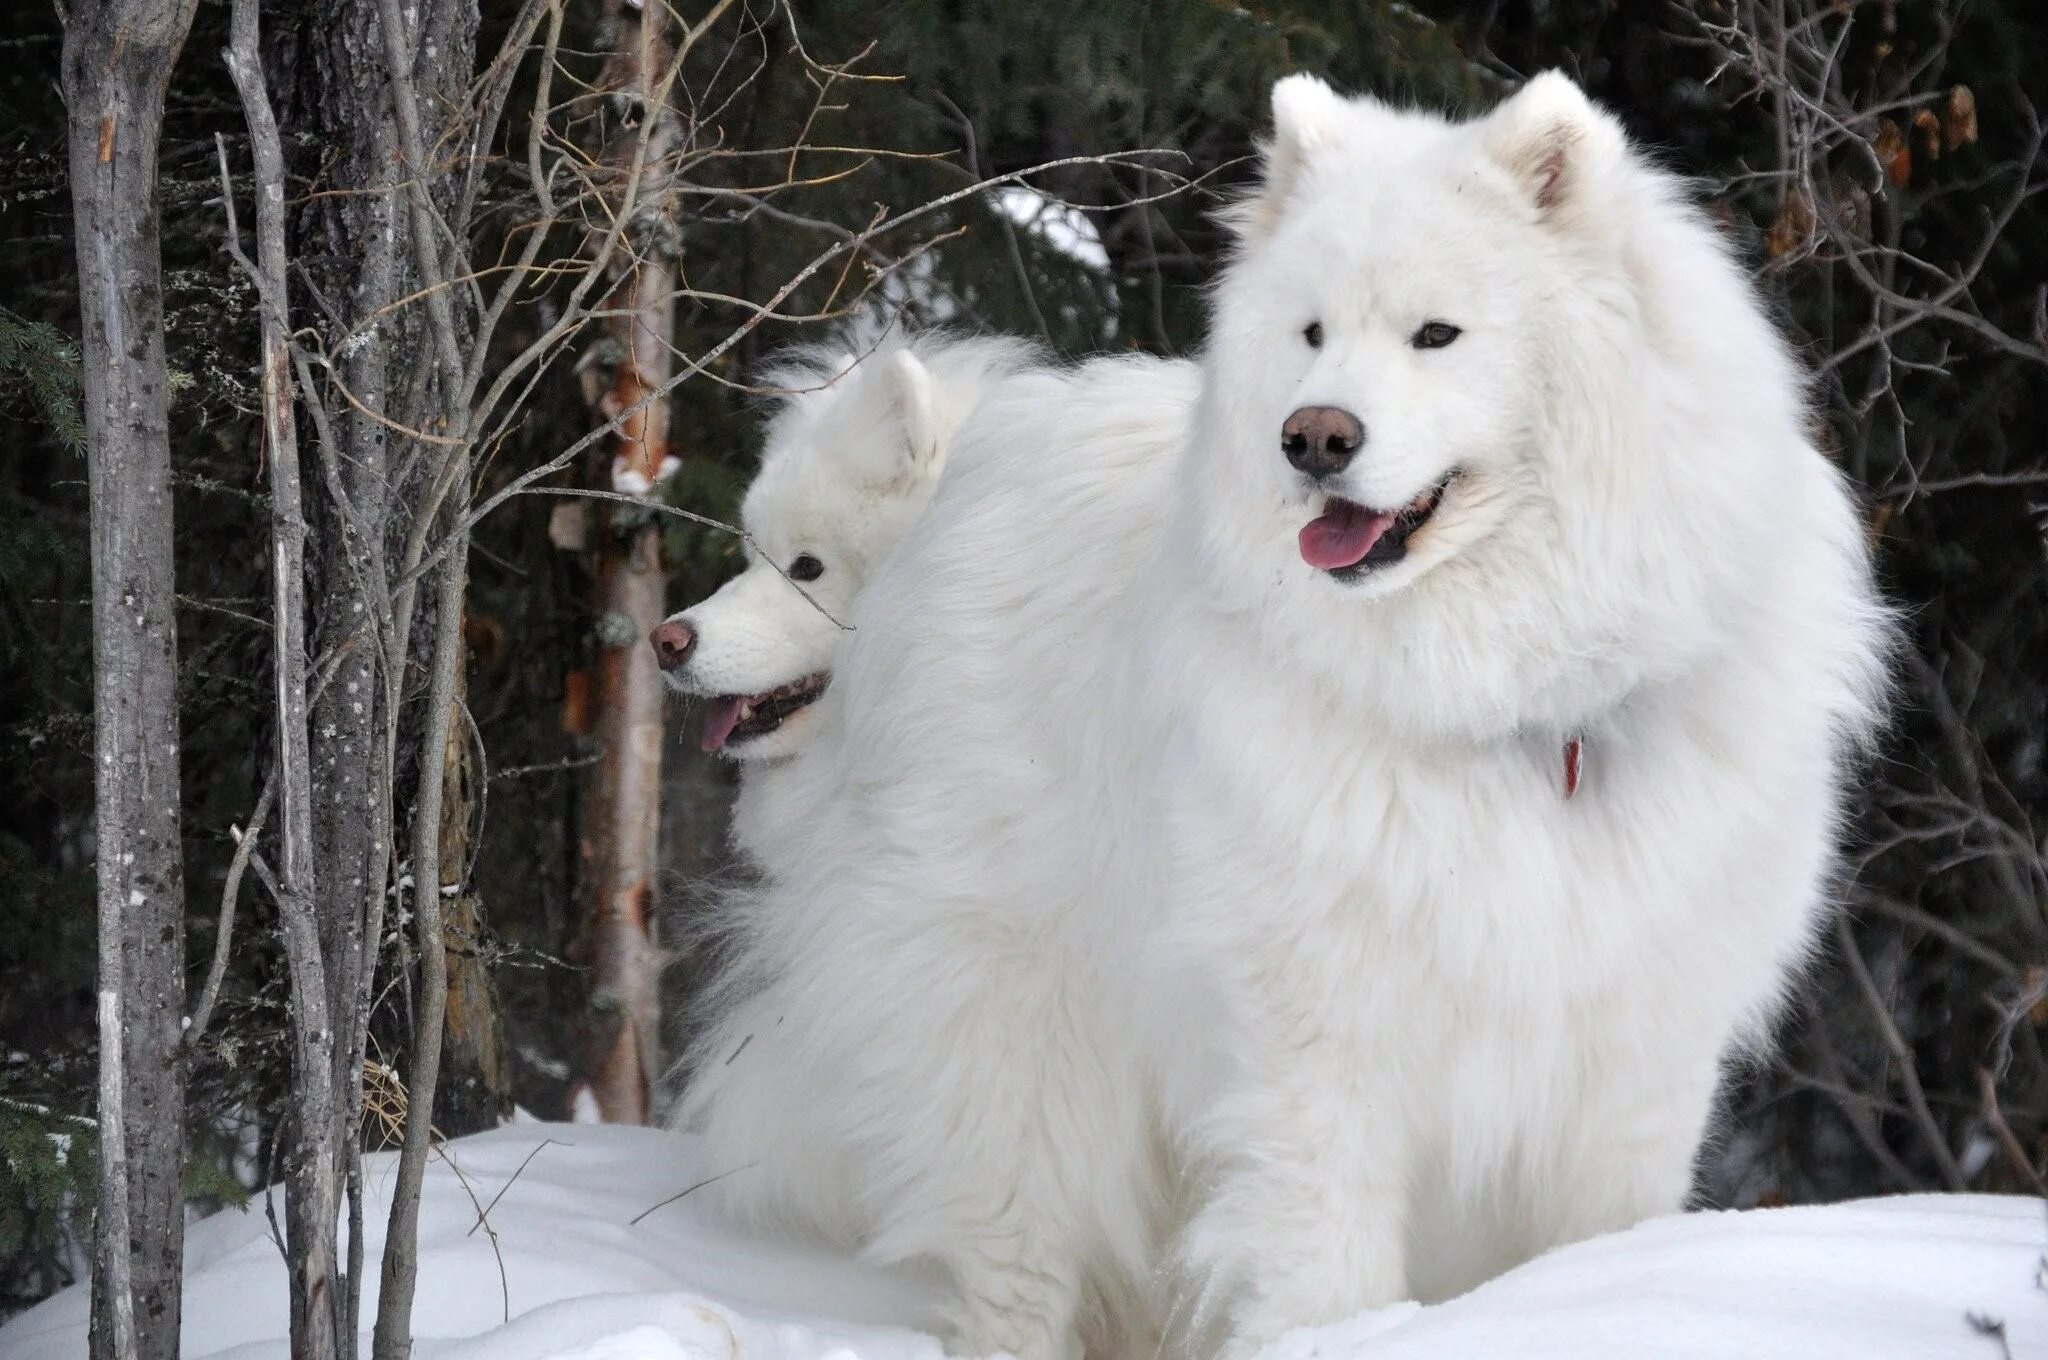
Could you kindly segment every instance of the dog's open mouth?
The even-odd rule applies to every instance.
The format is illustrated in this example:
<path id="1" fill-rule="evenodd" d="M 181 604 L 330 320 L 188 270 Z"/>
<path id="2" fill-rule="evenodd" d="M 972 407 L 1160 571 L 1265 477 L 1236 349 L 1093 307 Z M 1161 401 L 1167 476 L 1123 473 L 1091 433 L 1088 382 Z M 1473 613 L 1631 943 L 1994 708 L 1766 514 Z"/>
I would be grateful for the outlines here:
<path id="1" fill-rule="evenodd" d="M 1335 496 L 1328 499 L 1321 514 L 1301 528 L 1298 538 L 1300 555 L 1309 565 L 1342 580 L 1350 580 L 1403 559 L 1412 536 L 1431 519 L 1456 473 L 1452 473 L 1397 510 L 1376 510 Z"/>
<path id="2" fill-rule="evenodd" d="M 708 700 L 700 740 L 701 750 L 715 752 L 731 744 L 755 739 L 777 730 L 783 723 L 815 701 L 825 691 L 830 673 L 820 672 L 759 694 L 715 696 Z"/>

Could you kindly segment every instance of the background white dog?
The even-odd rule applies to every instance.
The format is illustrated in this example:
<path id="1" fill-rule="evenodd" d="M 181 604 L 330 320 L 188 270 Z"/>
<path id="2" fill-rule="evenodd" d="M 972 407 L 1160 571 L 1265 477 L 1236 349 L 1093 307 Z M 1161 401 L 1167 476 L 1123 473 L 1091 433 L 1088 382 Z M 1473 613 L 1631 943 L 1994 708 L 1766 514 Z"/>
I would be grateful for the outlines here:
<path id="1" fill-rule="evenodd" d="M 1033 350 L 1020 340 L 929 331 L 912 336 L 873 315 L 864 315 L 831 342 L 786 353 L 759 382 L 786 395 L 766 428 L 760 469 L 742 501 L 741 523 L 747 534 L 744 568 L 708 598 L 670 616 L 650 637 L 671 686 L 705 700 L 701 745 L 736 759 L 755 760 L 784 756 L 803 744 L 864 583 L 930 503 L 957 428 L 993 386 L 1033 361 Z"/>
<path id="2" fill-rule="evenodd" d="M 734 947 L 678 1118 L 703 1132 L 710 1166 L 735 1172 L 706 1190 L 745 1215 L 794 1226 L 883 1260 L 930 1263 L 950 1279 L 955 1304 L 939 1324 L 959 1353 L 1053 1360 L 1077 1353 L 1084 1331 L 1099 1354 L 1150 1354 L 1155 1321 L 1149 1308 L 1165 1195 L 1151 1109 L 1122 1050 L 1104 1047 L 1103 1000 L 1119 986 L 1096 930 L 1110 909 L 1090 871 L 1128 828 L 1133 807 L 1104 774 L 1103 694 L 1114 659 L 1096 628 L 1149 558 L 1196 390 L 1193 365 L 1124 358 L 1005 382 L 964 427 L 934 507 L 856 607 L 857 630 L 820 710 L 814 743 L 778 769 L 777 830 L 756 843 L 765 883 L 736 904 Z M 1063 711 L 1075 720 L 1045 739 L 1026 719 Z"/>
<path id="3" fill-rule="evenodd" d="M 742 1204 L 827 1228 L 883 1257 L 934 1260 L 956 1283 L 955 1344 L 1042 1360 L 1073 1353 L 1087 1300 L 1141 1317 L 1143 1268 L 1166 1206 L 1156 1120 L 1194 1165 L 1185 1259 L 1230 1352 L 1244 1356 L 1283 1331 L 1410 1295 L 1440 1295 L 1547 1246 L 1679 1207 L 1728 1051 L 1756 1038 L 1820 919 L 1846 758 L 1875 718 L 1885 629 L 1851 499 L 1809 437 L 1798 370 L 1712 228 L 1566 79 L 1548 75 L 1472 124 L 1342 98 L 1308 78 L 1280 84 L 1264 188 L 1234 214 L 1242 248 L 1220 281 L 1198 396 L 1179 369 L 1092 370 L 969 425 L 949 484 L 864 599 L 817 744 L 794 762 L 791 834 L 778 840 L 689 1103 Z M 1184 457 L 1158 452 L 1186 421 Z"/>

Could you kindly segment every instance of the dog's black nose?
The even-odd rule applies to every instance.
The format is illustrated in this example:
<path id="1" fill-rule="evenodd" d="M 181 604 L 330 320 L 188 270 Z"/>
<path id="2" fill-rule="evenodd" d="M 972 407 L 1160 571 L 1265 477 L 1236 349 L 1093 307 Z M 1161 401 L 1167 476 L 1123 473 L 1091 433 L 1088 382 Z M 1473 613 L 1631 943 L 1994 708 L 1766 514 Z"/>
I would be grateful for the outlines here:
<path id="1" fill-rule="evenodd" d="M 1336 474 L 1345 468 L 1362 445 L 1365 435 L 1363 424 L 1350 412 L 1331 406 L 1305 406 L 1294 411 L 1282 425 L 1282 447 L 1287 460 L 1292 466 L 1311 477 L 1319 479 Z"/>
<path id="2" fill-rule="evenodd" d="M 693 629 L 679 618 L 670 618 L 651 631 L 650 639 L 661 670 L 670 671 L 684 664 L 693 651 L 697 638 Z"/>

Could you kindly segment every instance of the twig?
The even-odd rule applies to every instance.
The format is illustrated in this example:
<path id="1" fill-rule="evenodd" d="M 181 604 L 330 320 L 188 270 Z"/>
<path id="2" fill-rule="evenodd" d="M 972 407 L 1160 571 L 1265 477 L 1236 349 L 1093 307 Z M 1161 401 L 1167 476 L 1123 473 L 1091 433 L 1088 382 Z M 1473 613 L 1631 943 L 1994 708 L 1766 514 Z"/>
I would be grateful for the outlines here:
<path id="1" fill-rule="evenodd" d="M 434 1147 L 433 1151 L 453 1173 L 478 1214 L 477 1224 L 483 1226 L 490 1242 L 496 1262 L 501 1288 L 501 1321 L 509 1323 L 509 1285 L 498 1235 L 488 1219 L 488 1207 L 480 1203 L 468 1178 L 449 1154 L 445 1143 Z M 466 1235 L 473 1234 L 476 1225 Z"/>
<path id="2" fill-rule="evenodd" d="M 995 208 L 1010 264 L 1017 277 L 1019 287 L 1041 338 L 1050 347 L 1055 345 L 1055 339 L 1040 304 L 1022 253 L 1015 224 L 1006 209 L 999 202 Z M 940 90 L 933 95 L 946 108 L 961 130 L 969 162 L 967 169 L 971 179 L 977 182 L 982 179 L 978 130 L 973 120 Z"/>
<path id="3" fill-rule="evenodd" d="M 565 1145 L 551 1138 L 545 1139 L 531 1150 L 500 1189 L 494 1195 L 489 1203 L 479 1211 L 478 1221 L 466 1232 L 465 1236 L 473 1235 L 477 1227 L 483 1225 L 486 1215 L 514 1185 L 534 1158 L 548 1146 Z"/>
<path id="4" fill-rule="evenodd" d="M 584 488 L 554 487 L 525 487 L 510 493 L 515 495 L 559 496 L 621 502 L 655 513 L 682 519 L 735 536 L 750 547 L 756 546 L 752 536 L 743 528 L 660 501 L 614 492 Z M 763 553 L 762 558 L 819 613 L 843 631 L 854 632 L 854 626 L 835 617 L 804 588 L 803 584 L 794 580 L 772 556 Z"/>
<path id="5" fill-rule="evenodd" d="M 2048 1182 L 2033 1164 L 2005 1117 L 1998 1096 L 1996 1079 L 1988 1068 L 1978 1067 L 1977 1076 L 1983 1112 L 2009 1162 L 2031 1185 L 2036 1195 L 2048 1198 Z"/>
<path id="6" fill-rule="evenodd" d="M 269 811 L 275 788 L 274 778 L 267 778 L 246 830 L 229 827 L 236 846 L 226 874 L 217 922 L 213 954 L 205 984 L 185 1028 L 182 1042 L 187 1053 L 195 1049 L 207 1031 L 229 961 L 241 881 Z"/>
<path id="7" fill-rule="evenodd" d="M 1901 1079 L 1923 1137 L 1950 1191 L 1966 1190 L 1968 1181 L 1948 1144 L 1946 1136 L 1932 1111 L 1917 1072 L 1913 1050 L 1896 1025 L 1888 1004 L 1868 969 L 1846 915 L 1837 915 L 1835 928 L 1839 945 L 1854 980 L 1865 999 L 1887 1049 L 1899 1063 Z"/>
<path id="8" fill-rule="evenodd" d="M 1996 1341 L 2005 1360 L 2013 1360 L 2006 1323 L 2000 1319 L 1975 1310 L 1965 1313 L 1966 1320 L 1973 1330 Z"/>
<path id="9" fill-rule="evenodd" d="M 1935 935 L 1953 948 L 1968 955 L 2003 977 L 2015 980 L 2021 976 L 2021 969 L 2010 960 L 1982 943 L 1954 925 L 1919 908 L 1879 895 L 1864 897 L 1863 903 L 1872 909 Z"/>
<path id="10" fill-rule="evenodd" d="M 654 1212 L 678 1201 L 703 1188 L 755 1167 L 759 1163 L 750 1163 L 744 1166 L 708 1177 L 695 1183 L 647 1208 L 629 1220 L 629 1226 L 635 1226 Z"/>
<path id="11" fill-rule="evenodd" d="M 541 774 L 558 773 L 587 768 L 602 758 L 598 754 L 566 757 L 559 760 L 505 768 L 494 772 L 490 777 L 492 782 L 511 780 Z"/>
<path id="12" fill-rule="evenodd" d="M 409 1111 L 393 1192 L 374 1341 L 374 1360 L 406 1360 L 411 1348 L 411 1311 L 418 1266 L 416 1241 L 420 1199 L 442 1045 L 447 994 L 447 962 L 442 937 L 439 846 L 439 826 L 443 786 L 439 773 L 451 731 L 467 556 L 466 493 L 448 509 L 457 549 L 444 565 L 438 596 L 432 680 L 418 766 L 423 772 L 414 810 L 412 841 L 414 868 L 413 909 L 421 982 L 408 1093 Z M 458 468 L 458 476 L 466 470 L 466 457 Z"/>

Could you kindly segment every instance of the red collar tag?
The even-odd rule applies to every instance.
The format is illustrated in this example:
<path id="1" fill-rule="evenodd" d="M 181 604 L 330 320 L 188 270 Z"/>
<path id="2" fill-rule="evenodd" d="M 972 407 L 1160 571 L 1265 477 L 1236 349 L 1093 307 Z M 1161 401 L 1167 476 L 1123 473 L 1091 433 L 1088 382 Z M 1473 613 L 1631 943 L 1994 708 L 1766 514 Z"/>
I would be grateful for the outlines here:
<path id="1" fill-rule="evenodd" d="M 1564 795 L 1566 799 L 1572 798 L 1578 790 L 1581 778 L 1583 749 L 1582 737 L 1573 736 L 1566 740 L 1563 747 Z"/>

